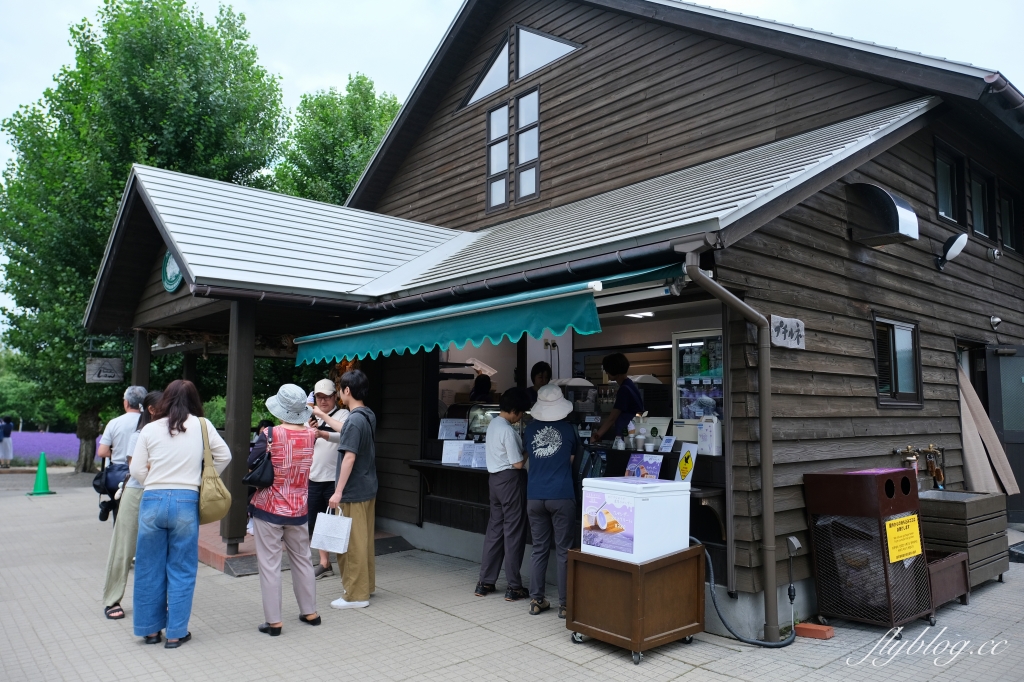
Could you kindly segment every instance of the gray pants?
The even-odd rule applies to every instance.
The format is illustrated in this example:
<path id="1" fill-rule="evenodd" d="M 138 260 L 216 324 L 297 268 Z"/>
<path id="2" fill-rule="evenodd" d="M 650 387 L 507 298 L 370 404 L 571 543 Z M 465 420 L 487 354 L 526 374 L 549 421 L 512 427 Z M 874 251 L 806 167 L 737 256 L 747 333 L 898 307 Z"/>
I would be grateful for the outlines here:
<path id="1" fill-rule="evenodd" d="M 104 607 L 109 607 L 120 603 L 125 593 L 127 579 L 136 548 L 138 529 L 139 509 L 144 490 L 141 488 L 127 487 L 123 491 L 119 504 L 119 514 L 114 525 L 111 543 L 109 548 L 103 599 Z"/>
<path id="2" fill-rule="evenodd" d="M 575 525 L 575 500 L 528 500 L 527 509 L 533 541 L 532 564 L 530 586 L 532 599 L 542 601 L 545 596 L 546 574 L 550 549 L 553 544 L 556 554 L 559 604 L 564 606 L 567 602 L 567 555 L 573 544 Z"/>
<path id="3" fill-rule="evenodd" d="M 267 623 L 281 623 L 282 601 L 281 568 L 283 549 L 288 552 L 291 568 L 293 589 L 301 615 L 308 615 L 316 612 L 315 576 L 310 559 L 309 537 L 307 525 L 276 525 L 254 517 L 253 522 L 264 614 Z"/>
<path id="4" fill-rule="evenodd" d="M 487 585 L 494 585 L 503 562 L 508 586 L 514 589 L 522 589 L 521 568 L 525 546 L 526 521 L 525 516 L 525 487 L 524 472 L 519 469 L 510 469 L 489 475 L 489 519 L 484 542 L 479 581 Z"/>

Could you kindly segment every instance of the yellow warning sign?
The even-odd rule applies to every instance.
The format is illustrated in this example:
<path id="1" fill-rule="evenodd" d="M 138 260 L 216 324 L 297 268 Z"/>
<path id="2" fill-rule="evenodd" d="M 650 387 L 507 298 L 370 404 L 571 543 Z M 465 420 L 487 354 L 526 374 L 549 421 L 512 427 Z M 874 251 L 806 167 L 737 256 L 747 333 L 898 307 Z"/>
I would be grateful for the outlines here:
<path id="1" fill-rule="evenodd" d="M 684 481 L 686 480 L 694 465 L 693 458 L 689 449 L 686 449 L 684 453 L 680 457 L 678 467 L 680 477 L 678 480 Z"/>
<path id="2" fill-rule="evenodd" d="M 886 521 L 886 530 L 889 558 L 891 564 L 900 561 L 922 554 L 918 517 L 918 515 L 912 515 Z"/>

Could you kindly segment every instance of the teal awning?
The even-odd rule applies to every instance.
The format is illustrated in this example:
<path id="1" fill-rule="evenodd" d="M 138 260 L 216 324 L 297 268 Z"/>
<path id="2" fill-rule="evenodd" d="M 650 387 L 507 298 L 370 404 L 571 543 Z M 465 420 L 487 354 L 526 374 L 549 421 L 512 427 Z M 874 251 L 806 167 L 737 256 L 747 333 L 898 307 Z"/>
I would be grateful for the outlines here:
<path id="1" fill-rule="evenodd" d="M 571 328 L 581 335 L 593 334 L 602 331 L 593 294 L 607 285 L 623 285 L 681 275 L 681 266 L 675 265 L 606 278 L 599 282 L 582 282 L 409 313 L 325 333 L 296 338 L 297 352 L 296 364 L 369 358 L 440 348 L 446 351 L 452 344 L 461 349 L 469 342 L 478 348 L 486 339 L 497 345 L 506 337 L 514 343 L 525 333 L 540 339 L 546 329 L 559 336 Z"/>

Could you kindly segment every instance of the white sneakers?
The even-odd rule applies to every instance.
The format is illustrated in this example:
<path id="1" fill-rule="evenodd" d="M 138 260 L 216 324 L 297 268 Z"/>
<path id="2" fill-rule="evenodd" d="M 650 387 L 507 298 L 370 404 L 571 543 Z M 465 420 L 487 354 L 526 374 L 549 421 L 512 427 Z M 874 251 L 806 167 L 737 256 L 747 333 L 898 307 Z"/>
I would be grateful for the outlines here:
<path id="1" fill-rule="evenodd" d="M 345 609 L 364 608 L 369 606 L 369 601 L 355 601 L 349 602 L 342 598 L 340 598 L 331 602 L 331 607 L 337 609 Z"/>

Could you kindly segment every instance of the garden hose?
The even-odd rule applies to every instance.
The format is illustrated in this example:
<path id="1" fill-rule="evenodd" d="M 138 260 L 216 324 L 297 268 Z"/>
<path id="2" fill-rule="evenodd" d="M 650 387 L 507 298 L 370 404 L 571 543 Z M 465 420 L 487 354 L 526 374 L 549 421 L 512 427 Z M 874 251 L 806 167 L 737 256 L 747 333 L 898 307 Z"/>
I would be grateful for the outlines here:
<path id="1" fill-rule="evenodd" d="M 788 593 L 791 605 L 791 631 L 787 638 L 779 642 L 767 642 L 760 640 L 743 637 L 729 623 L 720 609 L 717 600 L 713 568 L 710 554 L 705 546 L 704 551 L 708 568 L 710 591 L 713 605 L 721 621 L 728 631 L 739 641 L 752 645 L 767 648 L 783 648 L 795 642 L 795 599 L 796 593 L 793 581 L 792 555 L 790 555 L 790 583 Z M 690 541 L 695 544 L 702 544 L 699 540 L 690 535 Z"/>

